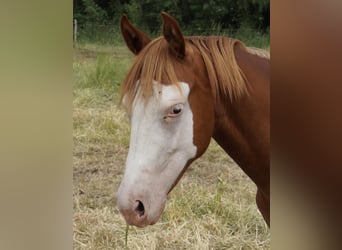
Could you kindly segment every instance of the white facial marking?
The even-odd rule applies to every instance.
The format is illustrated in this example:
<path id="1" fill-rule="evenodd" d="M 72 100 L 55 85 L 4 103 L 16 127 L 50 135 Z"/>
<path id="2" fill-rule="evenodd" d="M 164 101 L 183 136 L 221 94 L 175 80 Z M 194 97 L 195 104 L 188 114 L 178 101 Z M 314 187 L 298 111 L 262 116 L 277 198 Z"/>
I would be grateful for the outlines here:
<path id="1" fill-rule="evenodd" d="M 131 116 L 131 128 L 130 147 L 126 163 L 126 167 L 124 176 L 118 192 L 118 199 L 122 199 L 120 202 L 124 202 L 121 196 L 129 196 L 133 199 L 145 199 L 143 200 L 149 221 L 157 220 L 164 207 L 166 197 L 168 192 L 188 161 L 196 155 L 196 147 L 193 143 L 193 115 L 188 101 L 188 97 L 190 90 L 188 84 L 181 82 L 181 93 L 175 85 L 162 85 L 159 89 L 157 83 L 154 83 L 153 95 L 147 101 L 140 98 L 134 101 Z M 128 206 L 133 201 L 126 201 Z"/>

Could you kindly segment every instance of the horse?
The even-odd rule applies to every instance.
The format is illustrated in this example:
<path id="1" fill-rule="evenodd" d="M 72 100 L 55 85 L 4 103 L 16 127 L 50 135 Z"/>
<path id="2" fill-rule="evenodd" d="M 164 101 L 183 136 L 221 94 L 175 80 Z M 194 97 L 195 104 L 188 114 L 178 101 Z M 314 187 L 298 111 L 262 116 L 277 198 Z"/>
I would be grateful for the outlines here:
<path id="1" fill-rule="evenodd" d="M 127 224 L 142 227 L 155 224 L 163 212 L 168 194 L 178 182 L 191 163 L 205 152 L 212 137 L 220 146 L 231 157 L 256 185 L 256 204 L 266 223 L 270 227 L 270 168 L 269 164 L 270 132 L 269 114 L 270 110 L 270 57 L 268 52 L 259 49 L 247 47 L 239 40 L 222 36 L 184 36 L 178 22 L 168 14 L 162 11 L 163 27 L 163 35 L 153 40 L 133 25 L 126 15 L 122 15 L 120 22 L 121 32 L 127 47 L 137 56 L 122 85 L 120 102 L 127 112 L 131 125 L 130 144 L 124 174 L 116 195 L 118 208 Z"/>

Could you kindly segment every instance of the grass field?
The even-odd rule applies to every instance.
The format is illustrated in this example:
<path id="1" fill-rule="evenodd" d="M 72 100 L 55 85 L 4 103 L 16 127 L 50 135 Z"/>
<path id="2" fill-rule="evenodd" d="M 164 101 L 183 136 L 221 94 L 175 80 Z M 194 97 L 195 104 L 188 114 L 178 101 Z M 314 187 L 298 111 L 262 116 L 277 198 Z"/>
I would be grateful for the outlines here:
<path id="1" fill-rule="evenodd" d="M 118 104 L 118 90 L 123 79 L 133 60 L 133 56 L 122 44 L 110 46 L 87 44 L 74 46 L 74 90 L 73 111 L 74 169 L 73 173 L 74 187 L 73 194 L 74 218 L 73 222 L 74 236 L 74 249 L 125 249 L 125 233 L 126 225 L 116 206 L 115 194 L 123 174 L 125 161 L 129 144 L 129 125 L 125 114 Z M 158 223 L 143 229 L 129 228 L 127 249 L 270 249 L 270 233 L 255 205 L 255 187 L 239 168 L 220 148 L 213 140 L 205 155 L 195 161 L 169 196 L 165 210 Z"/>

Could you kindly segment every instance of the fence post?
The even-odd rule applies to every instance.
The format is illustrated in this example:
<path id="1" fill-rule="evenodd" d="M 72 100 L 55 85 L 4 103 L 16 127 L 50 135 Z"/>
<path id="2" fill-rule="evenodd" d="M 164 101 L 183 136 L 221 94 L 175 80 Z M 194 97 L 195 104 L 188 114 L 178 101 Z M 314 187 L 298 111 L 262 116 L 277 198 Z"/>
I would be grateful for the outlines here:
<path id="1" fill-rule="evenodd" d="M 75 44 L 77 41 L 77 21 L 78 20 L 74 19 L 74 38 L 73 36 L 74 39 Z"/>

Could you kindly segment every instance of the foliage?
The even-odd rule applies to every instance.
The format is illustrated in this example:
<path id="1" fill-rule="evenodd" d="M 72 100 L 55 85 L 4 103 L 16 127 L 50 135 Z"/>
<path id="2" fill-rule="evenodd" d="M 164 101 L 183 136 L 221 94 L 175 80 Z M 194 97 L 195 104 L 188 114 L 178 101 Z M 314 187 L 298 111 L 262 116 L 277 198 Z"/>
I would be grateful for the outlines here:
<path id="1" fill-rule="evenodd" d="M 270 24 L 269 20 L 270 0 L 209 0 L 205 2 L 198 0 L 166 0 L 162 1 L 150 0 L 111 0 L 74 0 L 74 18 L 78 19 L 80 33 L 80 37 L 84 37 L 93 41 L 98 41 L 100 37 L 106 36 L 110 39 L 109 32 L 117 33 L 120 17 L 123 13 L 127 14 L 132 22 L 145 31 L 152 34 L 160 31 L 161 23 L 160 12 L 165 11 L 175 17 L 179 22 L 186 34 L 193 34 L 206 35 L 215 33 L 222 30 L 234 32 L 247 26 L 252 30 L 264 33 L 268 33 Z"/>
<path id="2" fill-rule="evenodd" d="M 82 8 L 80 9 L 74 9 L 74 17 L 79 20 L 80 23 L 84 24 L 95 23 L 99 23 L 104 21 L 108 19 L 107 14 L 107 12 L 96 4 L 93 0 L 81 0 L 80 4 L 76 5 L 76 7 L 79 6 L 83 6 L 78 8 Z"/>

